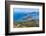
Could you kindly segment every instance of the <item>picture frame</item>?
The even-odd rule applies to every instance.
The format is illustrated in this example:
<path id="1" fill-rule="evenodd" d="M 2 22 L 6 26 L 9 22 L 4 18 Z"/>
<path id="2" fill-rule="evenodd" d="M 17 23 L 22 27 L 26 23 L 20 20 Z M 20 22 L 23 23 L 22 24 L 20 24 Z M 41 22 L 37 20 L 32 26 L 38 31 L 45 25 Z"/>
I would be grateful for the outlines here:
<path id="1" fill-rule="evenodd" d="M 45 3 L 41 3 L 41 2 L 22 2 L 22 1 L 5 1 L 5 33 L 6 35 L 18 35 L 18 34 L 38 34 L 38 33 L 45 33 Z M 21 23 L 19 22 L 19 24 L 18 23 L 17 21 L 27 21 L 27 19 L 26 20 L 16 20 L 17 18 L 21 18 L 19 16 L 21 16 L 22 15 L 22 13 L 21 13 L 21 15 L 20 15 L 20 12 L 22 12 L 23 11 L 24 13 L 23 14 L 26 14 L 27 17 L 27 13 L 30 13 L 31 14 L 31 12 L 35 11 L 35 12 L 37 12 L 37 13 L 34 14 L 34 15 L 37 15 L 35 17 L 32 18 L 35 18 L 35 17 L 38 16 L 39 21 L 37 20 L 39 23 L 38 22 L 39 26 L 36 26 L 36 25 L 35 26 L 33 25 L 33 26 L 31 26 L 31 28 L 28 27 L 26 27 L 31 24 L 31 22 L 34 23 L 34 22 L 32 22 L 32 21 L 35 21 L 31 19 L 32 21 L 30 22 L 30 24 L 27 24 L 27 22 L 23 24 L 23 22 L 21 24 L 23 24 L 23 25 L 21 25 L 21 27 L 18 27 L 19 24 Z M 13 12 L 15 12 L 15 15 L 17 11 L 19 14 L 18 16 L 13 16 L 14 14 Z M 23 25 L 26 24 L 26 26 L 22 27 Z M 14 25 L 14 24 L 18 24 L 18 25 Z M 30 18 L 31 15 L 28 18 Z M 28 19 L 29 21 L 30 19 Z M 17 23 L 15 23 L 16 21 Z M 30 10 L 32 10 L 30 11 Z M 19 11 L 21 11 L 19 12 Z M 38 12 L 38 11 L 40 11 Z M 40 13 L 38 14 L 38 13 Z M 32 8 L 33 8 L 33 9 Z M 12 13 L 11 13 L 12 12 Z M 24 15 L 25 16 L 25 15 Z M 17 17 L 17 18 L 16 18 Z M 25 18 L 25 17 L 24 17 Z M 16 18 L 16 19 L 15 19 Z M 29 23 L 29 22 L 28 22 Z M 36 23 L 35 23 L 36 24 Z M 15 27 L 14 27 L 15 26 Z"/>

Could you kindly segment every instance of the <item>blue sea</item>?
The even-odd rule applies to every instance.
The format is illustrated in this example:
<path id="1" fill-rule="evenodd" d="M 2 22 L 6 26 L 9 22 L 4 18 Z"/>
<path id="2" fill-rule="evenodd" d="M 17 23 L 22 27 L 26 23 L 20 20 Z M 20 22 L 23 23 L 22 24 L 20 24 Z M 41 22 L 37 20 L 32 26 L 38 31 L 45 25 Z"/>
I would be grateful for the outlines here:
<path id="1" fill-rule="evenodd" d="M 14 8 L 13 11 L 13 20 L 16 21 L 22 21 L 20 20 L 27 16 L 30 16 L 34 19 L 39 19 L 39 9 L 31 8 Z"/>

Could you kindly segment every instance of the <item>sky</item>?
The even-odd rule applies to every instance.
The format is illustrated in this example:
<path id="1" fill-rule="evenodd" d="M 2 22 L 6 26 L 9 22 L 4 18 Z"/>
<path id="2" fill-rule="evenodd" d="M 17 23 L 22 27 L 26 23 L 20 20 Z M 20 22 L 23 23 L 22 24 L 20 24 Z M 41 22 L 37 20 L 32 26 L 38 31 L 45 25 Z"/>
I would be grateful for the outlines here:
<path id="1" fill-rule="evenodd" d="M 25 13 L 32 12 L 38 12 L 39 10 L 40 9 L 32 8 L 13 8 L 13 11 L 17 13 L 21 13 L 21 12 Z"/>
<path id="2" fill-rule="evenodd" d="M 14 8 L 13 11 L 13 18 L 15 21 L 19 21 L 24 17 L 28 16 L 32 16 L 33 19 L 38 19 L 39 17 L 39 9 L 31 8 Z"/>

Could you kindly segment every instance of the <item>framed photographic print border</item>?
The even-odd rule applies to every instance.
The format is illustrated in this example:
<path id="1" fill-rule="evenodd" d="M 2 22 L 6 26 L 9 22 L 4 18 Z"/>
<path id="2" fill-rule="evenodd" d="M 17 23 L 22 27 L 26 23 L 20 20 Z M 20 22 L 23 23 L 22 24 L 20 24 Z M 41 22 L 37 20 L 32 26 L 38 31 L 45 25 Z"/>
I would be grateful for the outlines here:
<path id="1" fill-rule="evenodd" d="M 20 1 L 22 2 L 18 1 L 5 1 L 5 34 L 8 35 L 13 35 L 24 34 L 34 34 L 41 33 L 45 33 L 45 3 L 35 2 L 24 2 Z M 10 18 L 9 14 L 10 16 L 10 4 L 14 4 L 15 5 L 17 3 L 27 4 L 31 5 L 29 4 L 34 5 L 42 5 L 42 13 L 43 13 L 42 17 L 43 15 L 42 20 L 43 18 L 42 23 L 43 23 L 42 26 L 43 24 L 42 31 L 35 31 L 31 32 L 33 31 L 25 32 L 19 32 L 9 33 L 9 28 L 10 30 L 9 25 L 10 21 L 9 16 Z"/>

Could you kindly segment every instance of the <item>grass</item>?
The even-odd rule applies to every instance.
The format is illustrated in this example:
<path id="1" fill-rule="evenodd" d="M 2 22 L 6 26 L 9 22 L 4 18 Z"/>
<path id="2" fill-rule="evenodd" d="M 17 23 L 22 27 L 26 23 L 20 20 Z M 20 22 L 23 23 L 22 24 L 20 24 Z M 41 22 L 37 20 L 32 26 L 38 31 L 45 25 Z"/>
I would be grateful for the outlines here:
<path id="1" fill-rule="evenodd" d="M 16 28 L 20 28 L 31 27 L 39 27 L 39 23 L 38 23 L 35 21 L 31 21 L 29 22 L 18 22 L 14 23 L 14 25 Z"/>

